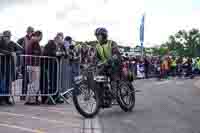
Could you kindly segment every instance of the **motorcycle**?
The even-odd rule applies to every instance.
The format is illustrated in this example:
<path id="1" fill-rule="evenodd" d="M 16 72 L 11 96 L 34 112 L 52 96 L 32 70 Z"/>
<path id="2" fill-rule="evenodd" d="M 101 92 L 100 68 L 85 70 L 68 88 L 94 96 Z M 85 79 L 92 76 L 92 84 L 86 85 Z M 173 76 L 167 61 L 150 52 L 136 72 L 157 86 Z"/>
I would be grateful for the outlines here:
<path id="1" fill-rule="evenodd" d="M 109 76 L 108 76 L 107 72 L 103 73 L 99 72 L 104 68 L 106 67 L 105 63 L 97 63 L 99 64 L 90 65 L 86 67 L 82 68 L 82 72 L 80 76 L 75 77 L 75 82 L 78 87 L 78 95 L 77 93 L 73 93 L 73 102 L 77 111 L 84 117 L 87 118 L 92 118 L 98 114 L 100 110 L 106 108 L 110 108 L 114 105 L 119 105 L 123 111 L 128 112 L 128 111 L 132 111 L 135 105 L 135 92 L 136 92 L 131 79 L 129 79 L 121 78 L 117 80 L 111 80 L 113 79 Z"/>

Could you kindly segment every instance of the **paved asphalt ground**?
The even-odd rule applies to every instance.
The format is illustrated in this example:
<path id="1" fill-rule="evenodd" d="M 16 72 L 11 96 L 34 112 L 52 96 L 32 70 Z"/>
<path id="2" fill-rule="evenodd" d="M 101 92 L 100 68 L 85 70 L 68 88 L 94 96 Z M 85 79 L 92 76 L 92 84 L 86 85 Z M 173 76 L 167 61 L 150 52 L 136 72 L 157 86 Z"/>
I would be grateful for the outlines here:
<path id="1" fill-rule="evenodd" d="M 140 80 L 135 82 L 136 88 L 143 91 L 136 95 L 136 105 L 134 111 L 130 113 L 123 112 L 120 108 L 116 106 L 111 109 L 101 110 L 100 114 L 94 119 L 85 119 L 80 116 L 76 111 L 72 105 L 41 106 L 25 106 L 21 103 L 17 103 L 16 105 L 11 107 L 7 106 L 0 106 L 0 133 L 200 133 L 200 83 L 199 79 L 192 79 L 194 80 L 186 79 L 177 79 L 161 81 L 158 81 L 154 79 L 148 80 Z"/>

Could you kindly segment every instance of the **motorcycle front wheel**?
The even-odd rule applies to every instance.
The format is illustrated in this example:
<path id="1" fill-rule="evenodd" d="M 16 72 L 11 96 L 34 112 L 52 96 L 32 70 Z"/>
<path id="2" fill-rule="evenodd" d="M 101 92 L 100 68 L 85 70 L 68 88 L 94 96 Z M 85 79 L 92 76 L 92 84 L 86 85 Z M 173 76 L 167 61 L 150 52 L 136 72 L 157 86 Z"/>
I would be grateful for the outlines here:
<path id="1" fill-rule="evenodd" d="M 88 118 L 92 118 L 97 115 L 100 109 L 100 100 L 98 95 L 96 91 L 94 90 L 96 89 L 91 89 L 85 84 L 81 84 L 79 87 L 80 94 L 76 95 L 78 94 L 73 94 L 73 102 L 76 109 L 83 117 Z"/>
<path id="2" fill-rule="evenodd" d="M 135 90 L 131 82 L 127 81 L 122 81 L 124 82 L 120 82 L 118 86 L 117 93 L 117 101 L 122 110 L 126 112 L 132 111 L 135 106 Z"/>

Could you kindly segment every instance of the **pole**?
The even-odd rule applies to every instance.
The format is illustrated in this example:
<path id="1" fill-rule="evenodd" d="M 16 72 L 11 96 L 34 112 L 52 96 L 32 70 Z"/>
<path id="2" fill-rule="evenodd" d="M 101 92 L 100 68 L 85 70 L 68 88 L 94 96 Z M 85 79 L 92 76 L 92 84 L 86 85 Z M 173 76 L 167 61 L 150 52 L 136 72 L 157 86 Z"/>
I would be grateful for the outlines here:
<path id="1" fill-rule="evenodd" d="M 144 53 L 143 42 L 141 42 L 141 56 L 143 60 Z"/>

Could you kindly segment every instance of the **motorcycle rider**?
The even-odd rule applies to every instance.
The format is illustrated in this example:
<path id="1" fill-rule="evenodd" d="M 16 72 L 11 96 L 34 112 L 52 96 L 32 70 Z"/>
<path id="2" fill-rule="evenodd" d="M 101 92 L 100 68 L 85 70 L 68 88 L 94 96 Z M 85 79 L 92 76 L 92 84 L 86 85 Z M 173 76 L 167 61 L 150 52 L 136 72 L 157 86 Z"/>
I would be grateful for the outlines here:
<path id="1" fill-rule="evenodd" d="M 95 35 L 97 39 L 98 43 L 96 45 L 96 57 L 98 62 L 105 63 L 105 65 L 100 69 L 99 73 L 107 76 L 111 78 L 111 81 L 116 81 L 120 78 L 121 66 L 121 56 L 118 48 L 117 43 L 111 40 L 108 40 L 108 31 L 104 28 L 97 28 L 95 31 Z M 100 99 L 104 99 L 102 102 L 101 107 L 106 108 L 106 107 L 110 107 L 111 103 L 110 97 L 108 89 L 105 89 L 104 87 L 103 92 L 101 88 L 97 89 L 100 91 Z M 105 97 L 102 96 L 107 96 Z"/>
<path id="2" fill-rule="evenodd" d="M 102 27 L 95 29 L 95 35 L 97 39 L 98 43 L 97 42 L 96 48 L 97 60 L 103 63 L 108 62 L 109 62 L 110 59 L 113 58 L 112 63 L 112 77 L 110 78 L 115 77 L 119 77 L 118 72 L 120 72 L 121 55 L 116 42 L 112 41 L 113 40 L 108 40 L 108 32 L 106 28 L 100 28 Z"/>

